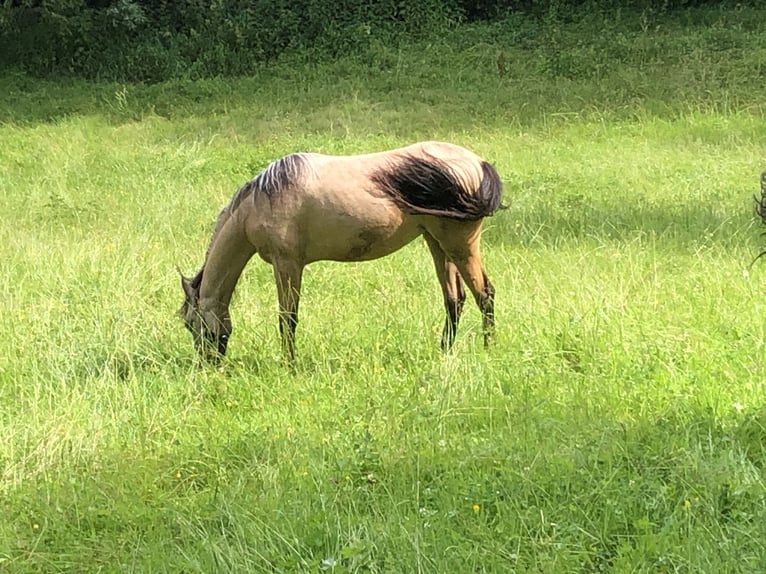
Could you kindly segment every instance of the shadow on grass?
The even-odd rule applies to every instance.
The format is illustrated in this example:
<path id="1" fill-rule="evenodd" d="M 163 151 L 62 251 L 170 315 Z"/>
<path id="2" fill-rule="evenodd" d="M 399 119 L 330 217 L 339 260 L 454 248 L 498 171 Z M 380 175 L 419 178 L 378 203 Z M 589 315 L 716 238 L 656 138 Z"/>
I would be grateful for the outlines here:
<path id="1" fill-rule="evenodd" d="M 105 117 L 110 123 L 118 124 L 139 120 L 148 115 L 156 115 L 167 118 L 217 114 L 226 109 L 227 104 L 235 95 L 228 81 L 173 82 L 153 85 L 125 84 L 114 82 L 95 82 L 74 78 L 63 78 L 52 80 L 35 78 L 21 74 L 0 76 L 0 122 L 16 124 L 52 123 L 67 117 L 96 115 Z M 242 88 L 246 88 L 247 81 L 242 80 Z"/>
<path id="2" fill-rule="evenodd" d="M 417 558 L 425 560 L 437 570 L 464 571 L 479 548 L 484 569 L 588 572 L 641 566 L 647 571 L 716 568 L 732 563 L 762 565 L 765 517 L 763 480 L 766 413 L 762 408 L 732 424 L 724 424 L 712 414 L 663 415 L 630 428 L 607 419 L 550 434 L 550 421 L 530 416 L 514 425 L 513 437 L 495 421 L 492 438 L 482 433 L 482 419 L 439 444 L 416 433 L 430 430 L 416 411 L 407 414 L 412 434 L 394 442 L 379 429 L 349 428 L 329 443 L 299 432 L 296 437 L 281 436 L 265 426 L 209 422 L 210 432 L 195 433 L 142 452 L 139 444 L 100 452 L 95 460 L 64 461 L 44 479 L 24 481 L 6 491 L 0 503 L 8 538 L 0 542 L 4 560 L 22 573 L 44 564 L 47 568 L 123 564 L 130 561 L 139 568 L 211 569 L 223 555 L 227 563 L 266 567 L 293 562 L 314 568 L 329 557 L 349 571 L 372 570 L 407 571 Z M 517 433 L 541 433 L 533 443 L 520 441 Z M 421 546 L 416 555 L 411 543 L 415 532 Z M 488 416 L 481 407 L 475 416 Z"/>
<path id="3" fill-rule="evenodd" d="M 725 110 L 762 110 L 760 83 L 752 79 L 763 76 L 763 10 L 743 5 L 673 10 L 590 10 L 569 19 L 554 10 L 541 20 L 518 12 L 493 23 L 462 26 L 435 37 L 385 43 L 377 39 L 359 52 L 336 58 L 319 56 L 314 50 L 287 52 L 277 61 L 254 69 L 247 77 L 192 80 L 178 79 L 152 85 L 70 79 L 40 80 L 7 72 L 0 76 L 0 122 L 19 123 L 51 122 L 66 116 L 102 114 L 114 122 L 132 121 L 151 114 L 167 117 L 205 116 L 223 113 L 233 107 L 297 117 L 288 125 L 305 131 L 304 120 L 314 109 L 357 134 L 368 134 L 370 125 L 394 126 L 403 135 L 460 130 L 534 123 L 550 114 L 634 117 L 651 111 L 670 116 L 696 109 Z"/>

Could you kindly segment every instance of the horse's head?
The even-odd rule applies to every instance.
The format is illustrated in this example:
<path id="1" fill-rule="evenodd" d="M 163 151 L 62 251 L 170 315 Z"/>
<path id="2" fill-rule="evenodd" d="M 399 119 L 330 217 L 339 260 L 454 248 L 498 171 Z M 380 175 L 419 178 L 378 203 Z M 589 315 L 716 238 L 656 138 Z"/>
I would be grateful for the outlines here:
<path id="1" fill-rule="evenodd" d="M 202 279 L 202 270 L 194 278 L 188 279 L 181 275 L 181 282 L 185 297 L 184 303 L 179 311 L 186 327 L 192 335 L 195 347 L 202 358 L 212 362 L 217 362 L 225 355 L 228 343 L 232 330 L 231 322 L 226 311 L 216 313 L 216 309 L 205 309 L 200 304 L 200 287 Z"/>

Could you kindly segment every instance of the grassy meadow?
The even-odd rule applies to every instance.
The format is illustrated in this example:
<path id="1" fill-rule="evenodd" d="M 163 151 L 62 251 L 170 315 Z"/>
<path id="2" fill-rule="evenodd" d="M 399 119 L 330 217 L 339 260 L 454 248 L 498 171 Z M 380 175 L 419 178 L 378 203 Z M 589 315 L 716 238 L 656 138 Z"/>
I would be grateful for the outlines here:
<path id="1" fill-rule="evenodd" d="M 403 46 L 384 46 L 331 63 L 288 57 L 252 78 L 171 81 L 152 85 L 42 80 L 11 73 L 0 75 L 0 314 L 5 325 L 0 359 L 0 572 L 408 572 L 678 572 L 753 573 L 766 571 L 766 368 L 764 364 L 766 262 L 749 265 L 763 244 L 751 203 L 765 162 L 766 9 L 693 9 L 675 15 L 597 14 L 575 20 L 509 21 L 461 28 L 444 37 Z M 345 154 L 390 148 L 422 139 L 444 139 L 467 146 L 494 163 L 504 180 L 507 209 L 486 221 L 482 254 L 497 292 L 497 344 L 484 351 L 478 309 L 468 300 L 453 353 L 442 355 L 437 348 L 444 314 L 428 250 L 420 240 L 384 260 L 357 264 L 315 263 L 305 273 L 295 375 L 281 364 L 272 269 L 256 257 L 246 269 L 232 304 L 234 336 L 221 368 L 197 366 L 188 334 L 175 314 L 183 299 L 175 266 L 189 275 L 200 266 L 215 217 L 239 186 L 277 157 L 300 150 Z"/>

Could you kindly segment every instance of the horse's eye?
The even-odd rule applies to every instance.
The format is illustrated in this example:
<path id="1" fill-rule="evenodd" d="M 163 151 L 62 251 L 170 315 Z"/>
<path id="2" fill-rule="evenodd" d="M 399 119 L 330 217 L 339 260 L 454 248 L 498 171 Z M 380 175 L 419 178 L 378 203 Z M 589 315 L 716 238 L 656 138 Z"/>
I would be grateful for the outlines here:
<path id="1" fill-rule="evenodd" d="M 229 337 L 229 334 L 224 333 L 220 335 L 221 342 L 222 341 L 228 341 Z"/>

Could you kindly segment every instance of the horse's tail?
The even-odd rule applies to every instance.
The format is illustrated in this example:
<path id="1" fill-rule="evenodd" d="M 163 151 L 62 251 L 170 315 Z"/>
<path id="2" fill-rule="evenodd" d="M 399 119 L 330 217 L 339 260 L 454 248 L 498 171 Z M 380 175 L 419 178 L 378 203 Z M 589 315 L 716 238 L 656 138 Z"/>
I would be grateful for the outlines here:
<path id="1" fill-rule="evenodd" d="M 481 197 L 482 204 L 484 207 L 485 215 L 491 215 L 501 209 L 507 209 L 507 205 L 501 204 L 502 196 L 503 186 L 499 175 L 494 166 L 485 161 L 482 161 L 482 180 L 477 195 Z"/>
<path id="2" fill-rule="evenodd" d="M 447 162 L 431 156 L 424 157 L 411 155 L 405 155 L 393 164 L 379 170 L 372 175 L 372 179 L 384 192 L 388 194 L 403 211 L 417 215 L 431 215 L 469 221 L 475 221 L 491 215 L 499 209 L 506 208 L 501 203 L 502 183 L 498 173 L 492 165 L 480 159 L 481 179 L 477 187 L 474 178 L 466 177 Z"/>

